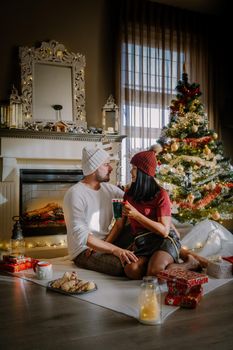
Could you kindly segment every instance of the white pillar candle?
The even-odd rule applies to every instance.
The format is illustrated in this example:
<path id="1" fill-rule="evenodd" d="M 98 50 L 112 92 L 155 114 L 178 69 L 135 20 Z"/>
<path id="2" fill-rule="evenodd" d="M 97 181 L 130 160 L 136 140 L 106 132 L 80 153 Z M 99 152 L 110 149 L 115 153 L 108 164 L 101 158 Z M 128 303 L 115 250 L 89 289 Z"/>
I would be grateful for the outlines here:
<path id="1" fill-rule="evenodd" d="M 19 104 L 18 107 L 18 128 L 23 128 L 23 119 L 22 108 L 22 104 Z"/>

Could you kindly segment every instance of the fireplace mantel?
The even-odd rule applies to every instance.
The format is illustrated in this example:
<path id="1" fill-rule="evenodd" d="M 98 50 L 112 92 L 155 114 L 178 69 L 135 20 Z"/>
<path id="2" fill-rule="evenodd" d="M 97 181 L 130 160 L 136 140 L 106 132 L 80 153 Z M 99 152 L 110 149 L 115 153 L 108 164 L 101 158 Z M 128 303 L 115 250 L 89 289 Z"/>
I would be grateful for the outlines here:
<path id="1" fill-rule="evenodd" d="M 111 176 L 111 182 L 116 183 L 120 181 L 120 169 L 121 147 L 122 140 L 127 136 L 115 134 L 114 135 L 94 134 L 80 134 L 57 132 L 48 132 L 21 130 L 10 130 L 0 129 L 0 223 L 1 221 L 0 243 L 9 241 L 11 236 L 13 224 L 12 219 L 13 215 L 19 215 L 19 187 L 20 169 L 81 169 L 81 160 L 83 147 L 88 146 L 98 146 L 109 149 L 111 163 L 113 167 L 113 172 Z M 58 242 L 63 241 L 65 237 L 57 237 Z M 48 242 L 48 235 L 44 243 Z M 54 244 L 54 236 L 53 241 L 48 244 Z"/>
<path id="2" fill-rule="evenodd" d="M 101 134 L 79 133 L 60 132 L 48 131 L 34 131 L 30 130 L 12 129 L 0 129 L 0 138 L 4 137 L 17 138 L 37 139 L 58 140 L 81 141 L 96 142 L 100 142 L 105 139 L 111 142 L 121 142 L 127 136 L 113 133 L 114 134 Z"/>
<path id="3" fill-rule="evenodd" d="M 90 134 L 84 133 L 80 134 L 60 132 L 47 132 L 9 129 L 0 129 L 0 181 L 14 181 L 15 171 L 21 166 L 26 168 L 51 167 L 63 169 L 70 164 L 70 169 L 80 167 L 83 147 L 88 146 L 99 146 L 103 147 L 103 144 L 111 146 L 110 154 L 115 170 L 112 179 L 113 183 L 119 182 L 119 172 L 117 173 L 116 169 L 119 165 L 122 140 L 126 137 L 125 135 L 111 134 Z"/>

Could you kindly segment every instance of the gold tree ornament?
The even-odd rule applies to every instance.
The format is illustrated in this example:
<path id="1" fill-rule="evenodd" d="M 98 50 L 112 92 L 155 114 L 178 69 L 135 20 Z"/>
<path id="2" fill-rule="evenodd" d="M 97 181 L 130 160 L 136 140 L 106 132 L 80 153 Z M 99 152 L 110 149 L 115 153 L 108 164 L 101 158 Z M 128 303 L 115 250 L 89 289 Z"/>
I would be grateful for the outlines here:
<path id="1" fill-rule="evenodd" d="M 215 140 L 218 138 L 218 134 L 216 133 L 215 134 L 214 132 L 213 137 Z"/>
<path id="2" fill-rule="evenodd" d="M 192 128 L 192 132 L 196 133 L 198 130 L 198 126 L 197 125 L 193 125 Z"/>
<path id="3" fill-rule="evenodd" d="M 187 201 L 191 204 L 192 204 L 195 198 L 196 197 L 192 194 L 194 193 L 189 193 L 187 197 Z"/>
<path id="4" fill-rule="evenodd" d="M 171 150 L 172 152 L 176 152 L 179 148 L 179 144 L 177 142 L 173 142 L 171 145 Z"/>
<path id="5" fill-rule="evenodd" d="M 213 181 L 209 183 L 208 186 L 209 191 L 210 190 L 214 190 L 216 187 L 216 183 Z"/>
<path id="6" fill-rule="evenodd" d="M 184 167 L 182 165 L 178 165 L 176 169 L 177 169 L 178 173 L 183 174 L 184 172 Z"/>
<path id="7" fill-rule="evenodd" d="M 184 112 L 184 107 L 181 103 L 179 106 L 179 114 L 181 114 L 181 116 Z"/>
<path id="8" fill-rule="evenodd" d="M 172 155 L 169 153 L 165 153 L 167 154 L 164 154 L 163 158 L 167 161 L 170 161 L 172 159 Z"/>
<path id="9" fill-rule="evenodd" d="M 212 218 L 215 220 L 219 220 L 220 219 L 220 215 L 218 211 L 216 211 L 212 213 Z"/>
<path id="10" fill-rule="evenodd" d="M 207 145 L 205 145 L 203 152 L 205 155 L 209 155 L 211 152 L 211 151 Z"/>

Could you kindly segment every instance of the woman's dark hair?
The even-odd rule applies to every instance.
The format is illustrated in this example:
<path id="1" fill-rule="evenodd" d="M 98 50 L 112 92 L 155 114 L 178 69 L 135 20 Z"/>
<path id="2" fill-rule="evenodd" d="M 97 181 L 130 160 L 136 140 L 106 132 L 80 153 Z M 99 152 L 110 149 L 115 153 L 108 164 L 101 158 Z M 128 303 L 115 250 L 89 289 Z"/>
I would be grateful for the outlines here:
<path id="1" fill-rule="evenodd" d="M 156 194 L 160 192 L 161 188 L 158 184 L 153 177 L 148 175 L 137 168 L 137 174 L 136 181 L 132 183 L 127 193 L 137 202 L 142 201 L 148 201 L 153 199 L 154 198 Z"/>

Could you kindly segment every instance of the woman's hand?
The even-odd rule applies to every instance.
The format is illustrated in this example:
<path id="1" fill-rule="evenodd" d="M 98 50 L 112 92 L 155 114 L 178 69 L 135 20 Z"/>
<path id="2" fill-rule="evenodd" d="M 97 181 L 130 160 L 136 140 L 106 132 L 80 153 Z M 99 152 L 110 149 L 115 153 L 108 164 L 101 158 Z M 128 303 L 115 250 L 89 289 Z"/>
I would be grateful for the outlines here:
<path id="1" fill-rule="evenodd" d="M 115 247 L 112 252 L 113 254 L 113 255 L 117 256 L 120 260 L 122 265 L 124 266 L 133 262 L 137 262 L 138 260 L 138 259 L 135 254 L 131 251 L 126 249 L 118 248 L 120 247 Z"/>
<path id="2" fill-rule="evenodd" d="M 156 219 L 159 221 L 155 221 L 147 217 L 141 213 L 133 206 L 127 201 L 124 204 L 123 209 L 123 213 L 126 217 L 131 218 L 138 222 L 142 226 L 146 229 L 159 235 L 163 237 L 167 237 L 169 233 L 171 224 L 171 216 L 167 216 L 159 217 Z"/>
<path id="3" fill-rule="evenodd" d="M 126 217 L 132 218 L 136 220 L 137 219 L 139 215 L 141 215 L 138 210 L 127 201 L 126 201 L 123 207 L 123 215 L 128 216 Z"/>

